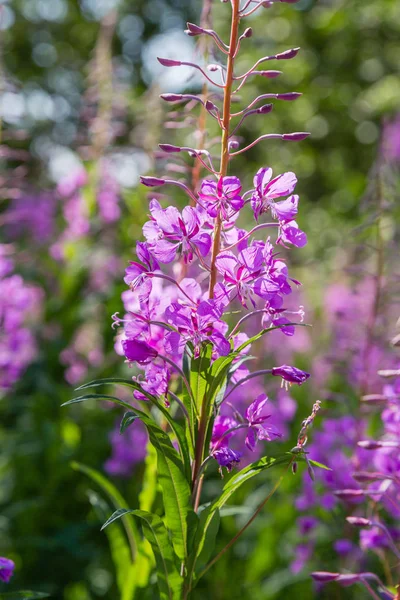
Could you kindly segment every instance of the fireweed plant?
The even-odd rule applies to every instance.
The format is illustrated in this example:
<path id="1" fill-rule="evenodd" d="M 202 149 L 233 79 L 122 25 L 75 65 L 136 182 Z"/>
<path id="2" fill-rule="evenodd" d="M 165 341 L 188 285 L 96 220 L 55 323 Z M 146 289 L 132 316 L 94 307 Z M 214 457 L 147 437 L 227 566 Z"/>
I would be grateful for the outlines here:
<path id="1" fill-rule="evenodd" d="M 152 501 L 145 489 L 137 509 L 129 509 L 115 490 L 110 491 L 117 509 L 102 528 L 123 519 L 133 560 L 123 573 L 119 567 L 118 580 L 123 598 L 133 598 L 137 587 L 145 587 L 153 564 L 148 551 L 150 546 L 153 552 L 160 598 L 188 598 L 198 581 L 254 520 L 282 480 L 282 474 L 248 522 L 218 554 L 211 559 L 219 526 L 219 511 L 245 481 L 274 466 L 282 465 L 296 473 L 298 461 L 306 461 L 309 474 L 313 477 L 312 462 L 304 450 L 308 431 L 319 409 L 319 402 L 315 403 L 310 416 L 303 422 L 296 446 L 288 453 L 264 457 L 228 477 L 221 493 L 209 504 L 202 506 L 202 487 L 207 468 L 216 461 L 222 474 L 240 466 L 242 452 L 232 445 L 245 432 L 244 446 L 252 452 L 260 441 L 272 441 L 282 433 L 268 422 L 268 398 L 264 393 L 250 398 L 243 414 L 230 404 L 230 394 L 253 377 L 278 377 L 285 386 L 304 383 L 310 375 L 294 366 L 282 365 L 251 372 L 247 369 L 250 346 L 270 331 L 280 329 L 284 337 L 291 336 L 303 317 L 303 310 L 288 310 L 286 301 L 297 281 L 291 278 L 280 248 L 303 247 L 308 239 L 296 222 L 299 198 L 294 192 L 297 180 L 294 173 L 274 174 L 270 166 L 262 166 L 254 177 L 254 188 L 244 191 L 240 180 L 230 169 L 232 160 L 264 140 L 301 141 L 309 134 L 302 132 L 263 135 L 243 148 L 235 135 L 244 120 L 253 115 L 269 114 L 273 104 L 260 104 L 265 100 L 295 101 L 299 93 L 270 93 L 259 96 L 243 109 L 233 113 L 232 102 L 248 79 L 255 76 L 275 78 L 280 71 L 257 69 L 266 62 L 295 59 L 298 48 L 261 58 L 243 74 L 235 72 L 235 62 L 242 44 L 253 33 L 249 26 L 240 33 L 241 22 L 260 8 L 269 8 L 273 2 L 263 2 L 231 0 L 230 39 L 226 44 L 214 30 L 188 23 L 188 36 L 206 36 L 212 39 L 226 61 L 203 66 L 191 62 L 162 58 L 158 61 L 167 68 L 191 67 L 200 72 L 210 85 L 207 97 L 190 94 L 162 94 L 163 101 L 175 104 L 195 100 L 220 127 L 220 161 L 218 167 L 209 147 L 195 148 L 161 143 L 160 150 L 169 155 L 185 155 L 195 159 L 208 172 L 197 191 L 179 180 L 156 177 L 142 177 L 141 182 L 150 188 L 177 186 L 187 194 L 190 203 L 180 212 L 175 206 L 163 207 L 155 196 L 149 201 L 150 219 L 143 227 L 144 240 L 136 243 L 137 259 L 127 267 L 125 281 L 132 293 L 131 309 L 123 319 L 114 314 L 114 326 L 123 326 L 122 349 L 127 362 L 143 371 L 129 379 L 110 379 L 91 382 L 78 388 L 82 390 L 106 384 L 120 384 L 131 389 L 140 409 L 114 395 L 86 394 L 66 404 L 80 402 L 93 398 L 109 400 L 127 409 L 121 423 L 121 434 L 136 421 L 141 421 L 148 433 L 151 451 L 146 462 L 161 488 L 164 514 L 152 512 Z M 256 225 L 247 231 L 236 226 L 237 218 L 246 210 L 253 216 Z M 261 331 L 249 338 L 243 329 L 250 320 L 261 322 Z M 144 540 L 137 534 L 136 520 L 142 523 Z M 151 464 L 151 456 L 156 456 L 156 469 Z M 220 411 L 231 407 L 231 414 Z"/>

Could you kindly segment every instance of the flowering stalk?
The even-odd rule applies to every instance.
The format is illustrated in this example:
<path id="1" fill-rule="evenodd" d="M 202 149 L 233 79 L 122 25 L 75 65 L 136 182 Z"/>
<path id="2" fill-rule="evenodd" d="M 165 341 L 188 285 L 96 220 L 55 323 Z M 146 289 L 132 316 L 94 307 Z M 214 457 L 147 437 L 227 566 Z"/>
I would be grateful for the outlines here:
<path id="1" fill-rule="evenodd" d="M 226 59 L 226 65 L 214 63 L 205 68 L 192 62 L 159 57 L 159 62 L 167 68 L 193 67 L 223 92 L 222 107 L 217 106 L 209 98 L 188 94 L 163 94 L 164 101 L 176 103 L 188 100 L 193 109 L 200 105 L 221 127 L 219 169 L 214 167 L 211 151 L 214 142 L 204 135 L 202 149 L 160 143 L 162 154 L 181 160 L 183 155 L 200 163 L 210 174 L 198 188 L 164 177 L 142 177 L 142 183 L 149 188 L 176 185 L 185 191 L 191 202 L 180 211 L 174 206 L 163 207 L 158 199 L 150 196 L 149 221 L 143 225 L 144 241 L 136 244 L 137 260 L 132 261 L 126 270 L 125 282 L 130 289 L 124 293 L 126 316 L 121 319 L 115 314 L 114 324 L 124 326 L 117 345 L 128 364 L 138 370 L 130 380 L 113 379 L 90 383 L 80 389 L 99 385 L 121 383 L 133 390 L 132 404 L 108 395 L 85 394 L 71 402 L 80 402 L 93 397 L 104 398 L 128 409 L 120 426 L 122 431 L 139 419 L 146 429 L 157 458 L 157 472 L 163 496 L 163 520 L 146 505 L 132 511 L 122 507 L 107 521 L 106 525 L 129 513 L 142 522 L 143 532 L 154 552 L 160 598 L 187 599 L 211 555 L 213 531 L 221 508 L 244 482 L 258 473 L 279 465 L 293 466 L 299 460 L 306 460 L 310 476 L 313 472 L 304 450 L 305 438 L 299 441 L 295 452 L 260 459 L 243 468 L 231 478 L 217 497 L 200 512 L 202 485 L 210 465 L 216 462 L 222 475 L 225 468 L 229 473 L 263 441 L 270 442 L 283 436 L 268 411 L 269 401 L 265 393 L 254 394 L 244 407 L 235 406 L 235 398 L 248 380 L 265 375 L 280 378 L 285 386 L 305 383 L 310 374 L 287 364 L 250 372 L 245 363 L 252 343 L 275 329 L 280 329 L 284 337 L 295 333 L 294 314 L 303 319 L 303 309 L 293 310 L 286 302 L 293 289 L 299 282 L 289 276 L 288 268 L 277 247 L 303 247 L 308 240 L 294 219 L 298 211 L 299 197 L 293 193 L 297 182 L 295 173 L 289 172 L 274 176 L 270 167 L 260 168 L 254 178 L 254 187 L 243 193 L 240 178 L 227 173 L 231 159 L 241 151 L 233 137 L 244 118 L 231 131 L 231 98 L 245 83 L 251 73 L 275 73 L 255 70 L 265 60 L 293 59 L 298 52 L 292 50 L 259 60 L 250 73 L 235 75 L 234 66 L 242 42 L 252 35 L 249 27 L 239 36 L 240 21 L 247 15 L 239 0 L 231 0 L 231 22 L 229 45 L 209 28 L 188 23 L 187 35 L 202 35 L 213 41 Z M 261 316 L 261 331 L 251 338 L 241 329 L 248 316 Z M 235 225 L 242 209 L 250 209 L 256 223 L 248 232 Z M 303 139 L 306 133 L 262 135 L 254 144 L 267 137 L 296 141 Z M 255 110 L 243 108 L 246 117 L 269 114 L 271 105 Z M 311 416 L 303 425 L 304 433 L 311 424 L 319 407 L 317 402 Z M 139 542 L 136 561 L 149 560 Z M 298 95 L 283 94 L 285 100 L 295 100 Z M 247 526 L 227 545 L 227 549 L 241 535 Z M 266 215 L 270 215 L 272 222 L 259 222 Z M 266 499 L 253 516 L 252 521 L 265 504 Z M 266 232 L 272 234 L 264 239 L 257 239 Z M 233 315 L 238 315 L 237 323 L 231 323 Z"/>

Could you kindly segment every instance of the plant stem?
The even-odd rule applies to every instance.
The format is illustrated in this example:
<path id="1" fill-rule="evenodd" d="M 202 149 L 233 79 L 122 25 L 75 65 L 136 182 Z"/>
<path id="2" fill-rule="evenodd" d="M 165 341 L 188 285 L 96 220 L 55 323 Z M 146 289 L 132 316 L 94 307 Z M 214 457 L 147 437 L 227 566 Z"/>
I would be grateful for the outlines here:
<path id="1" fill-rule="evenodd" d="M 227 174 L 229 162 L 229 151 L 228 147 L 229 139 L 229 128 L 231 116 L 231 99 L 233 80 L 233 72 L 235 56 L 235 52 L 238 38 L 238 31 L 240 20 L 239 10 L 240 6 L 240 0 L 231 0 L 232 10 L 229 50 L 227 62 L 226 81 L 224 88 L 222 123 L 221 152 L 220 168 L 219 177 L 223 177 Z M 216 219 L 212 252 L 209 292 L 209 297 L 213 299 L 214 293 L 214 288 L 217 276 L 216 260 L 220 250 L 220 243 L 222 224 L 222 219 L 219 214 Z"/>
<path id="2" fill-rule="evenodd" d="M 221 147 L 221 157 L 219 177 L 223 177 L 227 174 L 229 161 L 229 150 L 228 150 L 231 101 L 235 52 L 237 44 L 240 19 L 239 11 L 240 7 L 240 0 L 231 0 L 232 9 L 230 39 L 229 50 L 227 64 L 226 80 L 224 88 Z M 207 431 L 209 423 L 209 409 L 206 395 L 203 399 L 200 419 L 198 429 L 192 473 L 192 490 L 195 491 L 193 498 L 194 509 L 196 512 L 199 508 L 203 479 L 203 475 L 199 471 L 204 459 L 205 444 L 207 437 Z M 217 275 L 216 260 L 220 250 L 220 243 L 222 224 L 221 216 L 217 216 L 215 224 L 210 273 L 209 298 L 212 299 L 214 295 L 214 289 Z"/>

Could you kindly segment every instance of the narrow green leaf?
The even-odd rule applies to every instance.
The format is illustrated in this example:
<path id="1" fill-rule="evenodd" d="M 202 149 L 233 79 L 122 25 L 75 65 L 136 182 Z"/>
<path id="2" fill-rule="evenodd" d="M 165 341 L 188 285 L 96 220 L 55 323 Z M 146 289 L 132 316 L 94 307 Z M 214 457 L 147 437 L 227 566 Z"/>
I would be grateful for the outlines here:
<path id="1" fill-rule="evenodd" d="M 103 400 L 112 401 L 112 402 L 130 410 L 133 408 L 129 403 L 125 402 L 114 396 L 102 394 L 86 394 L 86 395 L 74 398 L 66 402 L 61 405 L 62 407 L 74 404 L 83 402 L 90 399 Z"/>
<path id="2" fill-rule="evenodd" d="M 204 543 L 200 552 L 197 558 L 197 563 L 200 565 L 205 565 L 209 560 L 215 547 L 216 539 L 219 530 L 220 522 L 220 512 L 218 508 L 216 508 L 213 513 L 206 529 L 205 530 L 205 534 Z M 207 510 L 203 510 L 200 515 L 199 526 L 199 530 L 203 529 L 208 518 Z"/>
<path id="3" fill-rule="evenodd" d="M 14 592 L 9 592 L 0 594 L 0 600 L 37 600 L 50 597 L 50 594 L 46 593 L 37 592 L 31 591 L 18 591 Z"/>
<path id="4" fill-rule="evenodd" d="M 157 570 L 157 581 L 161 600 L 181 600 L 182 585 L 183 581 L 176 567 L 176 557 L 170 544 L 168 533 L 161 518 L 146 511 L 125 509 L 119 509 L 106 522 L 101 529 L 103 529 L 123 516 L 130 514 L 142 520 L 143 533 L 150 544 L 154 554 Z"/>
<path id="5" fill-rule="evenodd" d="M 322 469 L 331 471 L 332 469 L 326 465 L 322 463 L 312 460 L 313 459 L 308 459 L 308 462 L 312 464 L 314 466 Z"/>
<path id="6" fill-rule="evenodd" d="M 132 567 L 132 559 L 130 549 L 123 531 L 123 523 L 122 521 L 109 528 L 106 532 L 116 575 L 117 583 L 121 596 L 126 586 L 126 582 L 129 575 L 129 572 Z M 90 491 L 89 496 L 89 500 L 99 520 L 103 523 L 109 513 L 109 506 L 95 491 Z M 131 590 L 131 598 L 133 598 L 134 590 Z"/>
<path id="7" fill-rule="evenodd" d="M 238 490 L 241 485 L 260 473 L 274 466 L 282 464 L 286 464 L 290 461 L 290 457 L 287 453 L 276 457 L 264 457 L 259 460 L 252 463 L 231 477 L 224 486 L 221 495 L 202 512 L 199 526 L 198 526 L 194 542 L 194 550 L 189 558 L 188 573 L 189 580 L 193 577 L 199 557 L 202 555 L 204 547 L 207 542 L 208 531 L 214 518 L 214 514 L 216 510 L 220 510 L 234 493 Z"/>
<path id="8" fill-rule="evenodd" d="M 131 411 L 127 411 L 124 415 L 121 421 L 120 426 L 120 434 L 123 434 L 124 432 L 134 421 L 138 419 L 138 416 Z"/>
<path id="9" fill-rule="evenodd" d="M 72 462 L 71 465 L 73 469 L 84 474 L 97 484 L 108 497 L 115 508 L 128 508 L 126 501 L 117 489 L 107 478 L 97 471 L 85 465 L 76 462 Z M 133 559 L 137 550 L 141 540 L 139 533 L 135 524 L 132 518 L 128 517 L 122 521 L 128 538 Z"/>
<path id="10" fill-rule="evenodd" d="M 200 414 L 206 390 L 210 377 L 210 368 L 213 345 L 208 343 L 203 345 L 200 354 L 197 358 L 192 358 L 191 362 L 190 383 L 197 409 L 197 413 Z"/>
<path id="11" fill-rule="evenodd" d="M 171 531 L 174 548 L 179 559 L 184 560 L 188 553 L 188 532 L 193 532 L 196 526 L 197 517 L 191 506 L 191 495 L 189 481 L 187 480 L 183 462 L 173 446 L 168 435 L 145 414 L 135 410 L 139 414 L 147 428 L 151 442 L 157 453 L 157 471 L 158 481 L 162 489 L 165 512 L 165 521 L 167 528 Z"/>

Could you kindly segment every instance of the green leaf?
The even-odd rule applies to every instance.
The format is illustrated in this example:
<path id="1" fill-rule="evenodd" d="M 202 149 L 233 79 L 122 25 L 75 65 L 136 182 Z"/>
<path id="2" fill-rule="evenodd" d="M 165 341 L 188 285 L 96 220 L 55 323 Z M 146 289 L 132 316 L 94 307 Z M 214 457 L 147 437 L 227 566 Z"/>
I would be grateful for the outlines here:
<path id="1" fill-rule="evenodd" d="M 133 380 L 121 378 L 106 378 L 104 379 L 94 380 L 90 382 L 84 384 L 75 389 L 78 391 L 94 387 L 98 387 L 104 385 L 116 384 L 131 388 L 135 390 L 139 391 L 144 395 L 150 400 L 154 400 L 157 398 L 144 390 L 138 383 L 133 381 Z"/>
<path id="2" fill-rule="evenodd" d="M 188 533 L 195 531 L 197 517 L 191 506 L 191 494 L 189 481 L 186 477 L 184 465 L 179 455 L 173 446 L 167 434 L 146 415 L 135 410 L 147 428 L 151 442 L 157 453 L 157 477 L 162 490 L 165 513 L 165 522 L 172 535 L 172 540 L 176 554 L 180 560 L 184 560 L 188 553 Z"/>
<path id="3" fill-rule="evenodd" d="M 138 416 L 131 411 L 127 411 L 124 415 L 121 421 L 120 426 L 120 434 L 123 434 L 124 432 L 134 421 L 138 419 Z"/>
<path id="4" fill-rule="evenodd" d="M 132 559 L 130 549 L 123 531 L 123 523 L 122 521 L 107 529 L 106 533 L 116 574 L 117 583 L 121 596 L 126 586 L 129 576 L 129 572 L 132 567 Z M 98 518 L 103 523 L 109 513 L 109 506 L 95 491 L 90 491 L 89 496 L 89 500 Z M 131 591 L 130 597 L 133 598 L 134 588 Z"/>
<path id="5" fill-rule="evenodd" d="M 83 402 L 90 399 L 103 400 L 112 401 L 112 402 L 130 410 L 133 408 L 129 403 L 125 402 L 114 396 L 102 394 L 86 394 L 86 395 L 74 398 L 66 402 L 61 405 L 62 407 L 74 404 Z"/>
<path id="6" fill-rule="evenodd" d="M 153 405 L 157 407 L 163 414 L 170 425 L 176 436 L 184 462 L 186 472 L 190 474 L 190 455 L 188 441 L 183 428 L 174 420 L 169 411 L 164 408 L 158 401 L 156 397 L 143 391 L 134 381 L 117 378 L 110 378 L 90 382 L 82 386 L 77 390 L 109 384 L 121 384 L 139 390 L 146 395 Z M 132 414 L 135 412 L 133 407 L 130 403 L 125 402 L 114 396 L 102 394 L 88 394 L 72 399 L 60 405 L 66 406 L 92 399 L 110 401 L 127 409 Z"/>
<path id="7" fill-rule="evenodd" d="M 14 592 L 8 592 L 0 595 L 0 600 L 37 600 L 50 597 L 50 594 L 46 593 L 37 592 L 29 591 L 18 591 Z"/>
<path id="8" fill-rule="evenodd" d="M 313 459 L 308 459 L 308 462 L 312 464 L 314 466 L 322 469 L 331 471 L 332 469 L 326 465 L 322 463 L 312 460 Z"/>
<path id="9" fill-rule="evenodd" d="M 203 345 L 200 354 L 197 358 L 192 358 L 191 362 L 190 383 L 194 398 L 197 411 L 197 414 L 200 414 L 206 390 L 210 377 L 210 368 L 213 345 L 209 343 Z"/>
<path id="10" fill-rule="evenodd" d="M 126 501 L 117 489 L 107 478 L 97 471 L 85 465 L 76 462 L 72 462 L 71 465 L 73 469 L 84 474 L 97 484 L 111 501 L 115 508 L 128 508 Z M 127 517 L 123 522 L 127 537 L 131 548 L 132 558 L 134 558 L 138 547 L 141 541 L 140 535 L 132 518 Z"/>
<path id="11" fill-rule="evenodd" d="M 181 593 L 183 580 L 179 574 L 176 565 L 176 557 L 170 544 L 168 533 L 161 518 L 146 511 L 125 509 L 119 509 L 106 522 L 101 529 L 103 529 L 123 516 L 129 513 L 142 520 L 143 533 L 152 547 L 156 563 L 157 571 L 157 581 L 161 600 L 181 600 Z"/>
<path id="12" fill-rule="evenodd" d="M 215 547 L 216 539 L 219 530 L 220 522 L 220 512 L 217 507 L 213 513 L 211 518 L 205 531 L 204 543 L 200 552 L 197 558 L 198 565 L 205 565 L 209 560 Z M 204 529 L 205 523 L 208 518 L 207 510 L 205 509 L 200 513 L 199 530 Z"/>
<path id="13" fill-rule="evenodd" d="M 241 485 L 260 473 L 274 466 L 282 464 L 287 464 L 291 460 L 289 454 L 285 454 L 275 457 L 264 457 L 259 460 L 252 463 L 231 477 L 224 486 L 221 495 L 205 509 L 201 514 L 201 519 L 196 534 L 194 542 L 194 549 L 189 559 L 188 569 L 189 577 L 189 581 L 193 578 L 197 563 L 203 552 L 208 539 L 208 531 L 213 521 L 215 511 L 220 510 L 234 493 L 238 490 Z"/>

